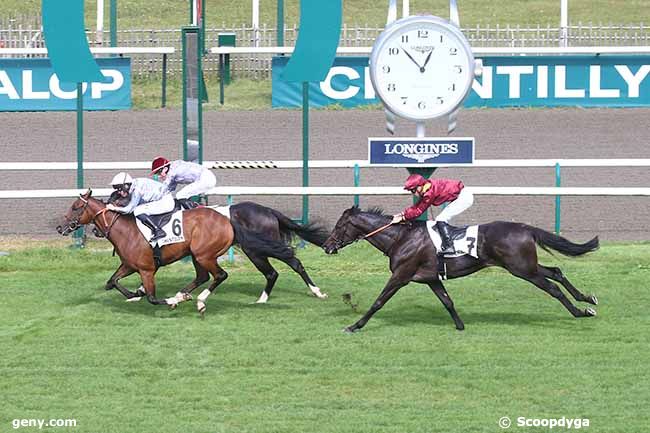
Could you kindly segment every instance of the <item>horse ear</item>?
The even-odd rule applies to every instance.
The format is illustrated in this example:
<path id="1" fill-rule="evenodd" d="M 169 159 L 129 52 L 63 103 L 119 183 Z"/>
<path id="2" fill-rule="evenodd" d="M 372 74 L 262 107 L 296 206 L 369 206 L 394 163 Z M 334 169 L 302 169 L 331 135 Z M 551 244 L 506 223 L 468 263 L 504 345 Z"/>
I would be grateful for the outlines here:
<path id="1" fill-rule="evenodd" d="M 83 194 L 80 194 L 80 197 L 87 199 L 92 195 L 92 191 L 91 188 L 87 188 L 89 189 Z"/>

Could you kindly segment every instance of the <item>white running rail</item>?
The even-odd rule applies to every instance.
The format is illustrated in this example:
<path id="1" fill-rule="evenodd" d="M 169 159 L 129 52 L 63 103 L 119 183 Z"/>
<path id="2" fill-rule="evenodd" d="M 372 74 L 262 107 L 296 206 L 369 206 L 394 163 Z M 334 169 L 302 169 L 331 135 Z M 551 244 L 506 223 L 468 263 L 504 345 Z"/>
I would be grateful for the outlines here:
<path id="1" fill-rule="evenodd" d="M 405 195 L 410 194 L 399 187 L 265 187 L 221 186 L 210 190 L 209 195 L 231 196 L 290 195 L 346 196 L 365 195 Z M 546 196 L 650 196 L 650 187 L 526 187 L 468 186 L 475 195 L 523 195 Z M 650 159 L 503 159 L 501 160 L 477 160 L 472 164 L 460 166 L 513 168 L 532 167 L 618 167 L 650 167 Z M 296 169 L 302 167 L 302 161 L 293 160 L 275 161 L 204 161 L 203 165 L 212 169 Z M 55 198 L 74 197 L 86 191 L 85 189 L 41 189 L 37 190 L 0 190 L 0 199 L 41 198 Z M 26 171 L 73 170 L 77 168 L 77 162 L 0 162 L 0 171 Z M 139 162 L 83 162 L 84 170 L 121 170 L 150 169 L 150 161 Z M 309 168 L 367 168 L 372 167 L 367 160 L 320 160 L 309 162 Z M 101 197 L 110 195 L 111 189 L 99 188 L 94 190 L 94 194 Z"/>
<path id="2" fill-rule="evenodd" d="M 208 192 L 209 195 L 230 196 L 292 195 L 299 196 L 305 195 L 316 196 L 343 196 L 366 195 L 411 195 L 400 187 L 257 187 L 225 186 L 214 188 Z M 650 188 L 632 187 L 518 187 L 466 187 L 476 195 L 504 195 L 561 196 L 650 196 Z M 74 197 L 86 192 L 86 189 L 46 189 L 44 190 L 30 190 L 0 191 L 0 199 L 51 198 L 65 198 Z M 99 197 L 107 197 L 112 193 L 112 189 L 100 188 L 93 191 L 93 195 Z"/>

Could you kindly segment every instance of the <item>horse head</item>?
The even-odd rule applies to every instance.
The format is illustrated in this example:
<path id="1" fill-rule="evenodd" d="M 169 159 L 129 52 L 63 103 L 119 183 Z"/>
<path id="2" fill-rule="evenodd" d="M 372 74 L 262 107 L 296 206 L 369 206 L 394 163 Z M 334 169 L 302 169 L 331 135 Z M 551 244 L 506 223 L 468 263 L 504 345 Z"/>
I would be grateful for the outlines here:
<path id="1" fill-rule="evenodd" d="M 81 226 L 90 223 L 94 216 L 92 212 L 89 208 L 89 203 L 94 200 L 92 197 L 92 190 L 89 188 L 85 193 L 80 195 L 73 203 L 64 216 L 64 223 L 56 228 L 58 233 L 65 236 L 79 228 Z"/>
<path id="2" fill-rule="evenodd" d="M 323 244 L 322 247 L 326 254 L 336 254 L 338 250 L 364 237 L 366 231 L 362 228 L 358 226 L 358 223 L 364 215 L 357 206 L 354 206 L 346 210 L 345 210 L 337 222 L 332 232 Z"/>

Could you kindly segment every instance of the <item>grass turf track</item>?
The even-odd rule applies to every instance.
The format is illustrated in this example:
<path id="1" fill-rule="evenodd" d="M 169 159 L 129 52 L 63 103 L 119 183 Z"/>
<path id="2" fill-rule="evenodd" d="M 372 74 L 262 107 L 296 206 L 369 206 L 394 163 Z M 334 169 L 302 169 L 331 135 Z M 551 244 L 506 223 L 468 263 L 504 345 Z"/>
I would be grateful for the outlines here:
<path id="1" fill-rule="evenodd" d="M 247 260 L 225 265 L 230 277 L 208 301 L 206 320 L 200 320 L 194 302 L 182 304 L 175 312 L 143 302 L 128 305 L 117 291 L 106 292 L 101 288 L 118 263 L 104 243 L 93 243 L 83 252 L 51 247 L 12 251 L 10 256 L 0 258 L 0 378 L 0 432 L 11 431 L 12 418 L 75 418 L 77 428 L 42 429 L 48 431 L 143 433 L 148 432 L 497 432 L 500 417 L 589 418 L 589 432 L 646 432 L 648 424 L 650 337 L 649 300 L 650 244 L 607 244 L 594 253 L 578 259 L 542 255 L 542 263 L 558 265 L 577 287 L 600 298 L 596 318 L 573 319 L 559 303 L 533 286 L 496 268 L 445 284 L 467 329 L 457 332 L 447 312 L 427 287 L 415 284 L 403 288 L 359 333 L 350 336 L 340 331 L 367 310 L 388 277 L 387 258 L 364 242 L 348 247 L 337 256 L 326 256 L 313 246 L 298 253 L 317 284 L 331 297 L 323 302 L 309 296 L 299 277 L 278 262 L 280 277 L 268 305 L 251 305 L 263 286 L 263 279 Z M 171 296 L 192 278 L 191 264 L 179 263 L 159 271 L 158 296 Z M 351 293 L 359 313 L 341 301 L 342 293 Z M 133 289 L 139 281 L 131 276 L 125 283 Z M 508 431 L 548 431 L 511 427 Z"/>

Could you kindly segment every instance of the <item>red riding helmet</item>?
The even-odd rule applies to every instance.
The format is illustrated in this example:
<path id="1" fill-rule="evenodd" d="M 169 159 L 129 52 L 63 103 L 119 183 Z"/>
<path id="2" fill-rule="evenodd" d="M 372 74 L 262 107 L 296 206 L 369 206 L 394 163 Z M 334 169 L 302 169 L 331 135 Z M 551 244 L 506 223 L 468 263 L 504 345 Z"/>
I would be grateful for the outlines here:
<path id="1" fill-rule="evenodd" d="M 153 160 L 152 165 L 151 174 L 155 174 L 157 173 L 163 168 L 169 165 L 170 163 L 171 162 L 167 159 L 163 157 L 157 157 Z"/>
<path id="2" fill-rule="evenodd" d="M 413 191 L 418 187 L 424 185 L 427 181 L 428 180 L 421 175 L 419 174 L 411 174 L 407 179 L 404 185 L 404 189 L 412 192 Z"/>

